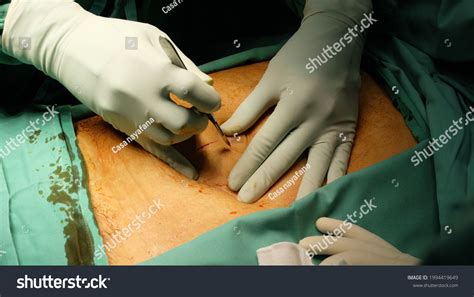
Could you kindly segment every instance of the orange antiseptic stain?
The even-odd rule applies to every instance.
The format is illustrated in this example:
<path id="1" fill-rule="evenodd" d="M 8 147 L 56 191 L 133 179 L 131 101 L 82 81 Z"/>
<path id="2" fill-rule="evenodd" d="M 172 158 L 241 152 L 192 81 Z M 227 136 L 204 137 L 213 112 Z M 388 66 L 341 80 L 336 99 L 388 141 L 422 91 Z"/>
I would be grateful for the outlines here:
<path id="1" fill-rule="evenodd" d="M 237 214 L 237 212 L 235 211 L 228 213 L 232 215 Z"/>

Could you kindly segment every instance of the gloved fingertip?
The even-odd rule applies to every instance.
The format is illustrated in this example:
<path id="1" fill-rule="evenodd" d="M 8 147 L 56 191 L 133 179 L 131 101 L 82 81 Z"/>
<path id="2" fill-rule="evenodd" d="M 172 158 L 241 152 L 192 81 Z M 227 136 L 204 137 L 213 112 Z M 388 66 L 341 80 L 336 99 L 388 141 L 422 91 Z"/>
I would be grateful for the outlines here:
<path id="1" fill-rule="evenodd" d="M 240 190 L 242 191 L 239 191 L 237 199 L 241 202 L 249 204 L 254 202 L 259 199 L 256 197 L 254 193 L 251 193 L 251 192 L 244 189 Z"/>
<path id="2" fill-rule="evenodd" d="M 198 180 L 199 176 L 199 173 L 196 171 L 190 178 L 194 180 Z"/>
<path id="3" fill-rule="evenodd" d="M 298 244 L 304 248 L 306 249 L 309 248 L 309 245 L 307 241 L 307 238 L 304 238 L 300 240 Z"/>
<path id="4" fill-rule="evenodd" d="M 299 191 L 295 200 L 297 201 L 305 197 L 306 195 L 306 194 L 302 192 L 300 194 L 300 191 Z"/>
<path id="5" fill-rule="evenodd" d="M 224 133 L 229 136 L 233 136 L 235 132 L 236 133 L 240 133 L 242 129 L 240 125 L 233 125 L 229 120 L 227 121 L 221 125 L 221 128 Z"/>
<path id="6" fill-rule="evenodd" d="M 217 112 L 221 108 L 222 104 L 221 99 L 218 93 L 213 89 L 211 90 L 212 94 L 208 94 L 206 98 L 206 103 L 196 104 L 195 107 L 199 112 L 206 114 Z"/>
<path id="7" fill-rule="evenodd" d="M 227 120 L 226 122 L 225 122 L 221 124 L 221 128 L 224 133 L 228 133 L 230 132 L 229 129 L 229 125 Z"/>
<path id="8" fill-rule="evenodd" d="M 345 172 L 343 170 L 339 170 L 339 172 L 335 173 L 332 172 L 328 174 L 327 179 L 326 185 L 327 184 L 329 184 L 341 177 L 344 176 Z"/>
<path id="9" fill-rule="evenodd" d="M 173 168 L 188 178 L 193 180 L 197 180 L 199 178 L 199 174 L 195 168 L 186 166 L 172 166 Z"/>
<path id="10" fill-rule="evenodd" d="M 261 182 L 260 182 L 255 179 L 250 179 L 243 185 L 238 194 L 238 200 L 247 203 L 253 203 L 260 199 L 262 194 L 264 194 L 265 190 L 262 186 Z"/>
<path id="11" fill-rule="evenodd" d="M 230 129 L 226 126 L 225 125 L 224 123 L 222 126 L 221 124 L 221 128 L 223 132 L 226 136 L 232 136 L 233 134 L 232 130 Z"/>
<path id="12" fill-rule="evenodd" d="M 254 201 L 252 197 L 245 196 L 245 195 L 243 196 L 239 194 L 238 193 L 237 199 L 238 201 L 248 204 L 252 204 Z"/>
<path id="13" fill-rule="evenodd" d="M 319 231 L 320 228 L 321 230 L 322 225 L 326 224 L 328 218 L 326 217 L 322 217 L 318 218 L 315 222 L 316 229 L 317 227 Z"/>
<path id="14" fill-rule="evenodd" d="M 239 191 L 241 189 L 242 185 L 241 181 L 240 183 L 240 178 L 238 178 L 239 173 L 238 175 L 235 170 L 232 170 L 228 178 L 228 186 L 231 190 L 235 191 Z"/>
<path id="15" fill-rule="evenodd" d="M 222 103 L 220 98 L 220 96 L 218 100 L 217 100 L 215 105 L 210 107 L 210 112 L 215 112 L 219 110 L 220 110 L 221 106 L 222 108 Z"/>
<path id="16" fill-rule="evenodd" d="M 311 189 L 309 189 L 303 185 L 302 187 L 301 185 L 297 194 L 296 200 L 299 200 L 304 198 L 311 193 L 317 190 L 320 187 L 315 187 Z"/>
<path id="17" fill-rule="evenodd" d="M 320 237 L 318 236 L 308 236 L 310 237 L 306 237 L 300 240 L 298 244 L 304 248 L 306 249 L 310 249 L 313 244 L 318 241 Z"/>
<path id="18" fill-rule="evenodd" d="M 316 228 L 323 233 L 327 232 L 329 230 L 333 230 L 343 225 L 345 223 L 344 222 L 340 220 L 327 217 L 320 217 L 322 218 L 318 218 L 315 223 Z"/>
<path id="19" fill-rule="evenodd" d="M 236 192 L 240 190 L 240 186 L 239 188 L 236 184 L 229 181 L 228 182 L 228 188 L 233 191 Z"/>

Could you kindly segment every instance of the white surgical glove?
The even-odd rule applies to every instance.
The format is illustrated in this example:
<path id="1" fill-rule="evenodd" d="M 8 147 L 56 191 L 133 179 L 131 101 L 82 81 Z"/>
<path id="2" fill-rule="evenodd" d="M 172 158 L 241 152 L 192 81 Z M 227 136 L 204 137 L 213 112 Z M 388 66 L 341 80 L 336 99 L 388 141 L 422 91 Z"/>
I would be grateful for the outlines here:
<path id="1" fill-rule="evenodd" d="M 358 24 L 365 15 L 371 12 L 371 0 L 308 0 L 304 11 L 305 17 L 300 28 L 271 61 L 263 77 L 254 90 L 233 115 L 222 127 L 227 136 L 243 132 L 253 125 L 269 108 L 276 105 L 275 109 L 265 124 L 252 141 L 243 155 L 231 172 L 228 182 L 231 189 L 239 192 L 239 200 L 249 203 L 257 201 L 295 162 L 309 147 L 308 166 L 298 193 L 298 199 L 316 190 L 323 182 L 327 174 L 328 183 L 345 174 L 355 132 L 358 115 L 358 93 L 360 86 L 360 63 L 363 47 L 364 38 L 360 32 L 356 38 L 348 33 L 348 28 Z M 309 59 L 321 54 L 324 48 L 342 40 L 346 45 L 340 51 L 325 63 L 317 69 L 311 70 Z"/>
<path id="2" fill-rule="evenodd" d="M 329 255 L 320 265 L 418 265 L 421 261 L 413 256 L 403 253 L 387 242 L 378 236 L 356 225 L 338 220 L 329 218 L 321 218 L 316 221 L 316 228 L 323 233 L 328 233 L 332 236 L 315 236 L 305 238 L 298 243 L 304 248 L 308 250 L 308 254 L 317 255 Z"/>
<path id="3" fill-rule="evenodd" d="M 130 136 L 152 117 L 155 122 L 142 133 L 137 141 L 147 150 L 186 176 L 192 178 L 197 178 L 198 174 L 194 167 L 177 151 L 171 145 L 185 140 L 205 129 L 209 120 L 203 113 L 213 112 L 220 108 L 220 98 L 214 89 L 205 82 L 212 79 L 203 73 L 180 51 L 180 54 L 189 71 L 173 66 L 160 45 L 158 37 L 163 36 L 169 39 L 166 34 L 151 25 L 135 22 L 96 16 L 84 10 L 72 0 L 13 0 L 10 5 L 6 19 L 2 40 L 2 51 L 26 64 L 31 64 L 49 76 L 59 81 L 79 100 L 119 130 Z M 179 106 L 172 101 L 169 96 L 170 92 L 187 101 L 197 108 L 199 112 Z"/>

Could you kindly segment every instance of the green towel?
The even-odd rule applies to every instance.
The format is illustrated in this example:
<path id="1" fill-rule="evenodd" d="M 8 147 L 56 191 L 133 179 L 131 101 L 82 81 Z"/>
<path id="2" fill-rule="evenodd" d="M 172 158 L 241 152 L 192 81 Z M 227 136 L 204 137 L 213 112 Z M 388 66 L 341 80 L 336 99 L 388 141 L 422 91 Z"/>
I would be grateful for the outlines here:
<path id="1" fill-rule="evenodd" d="M 70 108 L 66 106 L 58 108 L 36 106 L 31 109 L 15 115 L 10 115 L 0 110 L 0 251 L 6 252 L 0 259 L 0 265 L 79 265 L 108 264 L 104 257 L 97 261 L 93 261 L 96 248 L 102 246 L 102 241 L 95 223 L 85 183 L 85 172 L 76 143 Z"/>

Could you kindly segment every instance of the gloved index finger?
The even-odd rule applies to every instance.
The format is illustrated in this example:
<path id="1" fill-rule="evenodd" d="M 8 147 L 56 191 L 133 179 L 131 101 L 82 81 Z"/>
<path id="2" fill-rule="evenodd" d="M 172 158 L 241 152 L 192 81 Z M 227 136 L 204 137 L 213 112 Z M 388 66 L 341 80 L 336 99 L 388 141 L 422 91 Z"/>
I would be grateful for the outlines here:
<path id="1" fill-rule="evenodd" d="M 221 100 L 219 94 L 207 83 L 202 80 L 195 74 L 189 71 L 177 67 L 173 73 L 171 78 L 171 82 L 168 87 L 168 90 L 183 100 L 187 101 L 195 107 L 201 112 L 206 113 L 210 113 L 218 110 L 221 105 Z"/>

